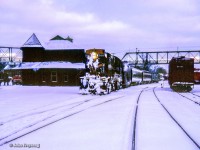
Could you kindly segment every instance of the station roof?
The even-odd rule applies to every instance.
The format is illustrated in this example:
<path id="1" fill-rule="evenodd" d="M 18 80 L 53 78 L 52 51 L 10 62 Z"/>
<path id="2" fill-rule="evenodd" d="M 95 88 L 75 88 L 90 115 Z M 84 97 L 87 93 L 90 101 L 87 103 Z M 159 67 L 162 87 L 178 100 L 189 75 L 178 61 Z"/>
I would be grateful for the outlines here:
<path id="1" fill-rule="evenodd" d="M 50 62 L 25 62 L 21 63 L 17 66 L 11 69 L 17 70 L 18 69 L 32 69 L 32 70 L 47 69 L 57 68 L 64 69 L 85 69 L 85 64 L 83 63 L 74 63 L 61 61 L 57 62 L 59 61 L 53 62 L 54 61 Z"/>
<path id="2" fill-rule="evenodd" d="M 22 47 L 44 47 L 42 45 L 34 33 L 33 33 L 31 37 L 26 41 Z"/>
<path id="3" fill-rule="evenodd" d="M 33 33 L 33 35 L 26 41 L 22 47 L 42 47 L 46 50 L 69 50 L 84 49 L 79 47 L 74 43 L 73 44 L 73 40 L 72 38 L 68 36 L 67 38 L 64 38 L 59 35 L 56 36 L 51 39 L 47 42 L 43 44 L 38 40 L 37 36 Z"/>

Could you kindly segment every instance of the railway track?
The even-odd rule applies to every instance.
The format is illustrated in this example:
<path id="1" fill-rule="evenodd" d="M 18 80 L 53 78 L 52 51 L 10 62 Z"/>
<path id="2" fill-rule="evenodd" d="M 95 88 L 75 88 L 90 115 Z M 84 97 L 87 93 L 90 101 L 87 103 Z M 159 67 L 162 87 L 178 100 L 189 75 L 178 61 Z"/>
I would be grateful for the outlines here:
<path id="1" fill-rule="evenodd" d="M 7 116 L 1 117 L 0 116 L 0 120 L 2 120 L 5 118 L 13 118 L 26 115 L 36 111 L 39 111 L 40 109 L 44 109 L 52 106 L 55 107 L 55 105 L 62 105 L 65 103 L 63 101 L 61 102 L 58 103 L 58 102 L 45 105 L 38 107 L 28 110 L 12 114 Z M 74 99 L 79 98 L 79 96 L 74 96 L 76 97 L 70 97 L 64 100 L 66 101 Z M 1 124 L 2 121 L 0 121 Z"/>
<path id="2" fill-rule="evenodd" d="M 184 95 L 180 93 L 178 93 L 179 95 L 192 102 L 200 106 L 200 96 L 196 94 L 192 93 L 190 93 L 192 96 L 192 98 Z"/>
<path id="3" fill-rule="evenodd" d="M 94 98 L 86 99 L 80 102 L 76 102 L 64 105 L 57 107 L 57 106 L 53 108 L 37 112 L 31 113 L 32 114 L 23 115 L 23 116 L 11 119 L 8 121 L 3 123 L 0 127 L 1 130 L 2 128 L 2 127 L 7 125 L 8 123 L 8 126 L 13 125 L 10 123 L 14 122 L 13 124 L 15 127 L 15 122 L 13 121 L 18 121 L 23 122 L 23 118 L 27 120 L 27 117 L 31 123 L 27 122 L 29 123 L 23 126 L 24 127 L 19 128 L 16 130 L 1 137 L 0 136 L 0 141 L 6 139 L 6 138 L 11 136 L 12 135 L 22 131 L 25 129 L 29 128 L 38 124 L 44 121 L 46 121 L 61 114 L 61 113 L 65 113 L 67 111 L 71 110 L 75 108 L 91 101 L 92 100 L 98 99 L 98 97 Z M 52 113 L 49 115 L 43 113 L 47 113 L 50 112 Z M 32 122 L 32 118 L 30 119 L 28 118 L 33 117 L 34 122 L 33 120 Z M 44 115 L 41 119 L 41 115 L 44 114 Z M 37 119 L 38 115 L 40 119 Z M 69 106 L 71 107 L 68 107 Z M 34 120 L 35 119 L 37 120 Z"/>
<path id="4" fill-rule="evenodd" d="M 8 123 L 16 120 L 21 119 L 32 116 L 41 114 L 49 112 L 60 109 L 61 108 L 63 108 L 67 106 L 76 105 L 73 107 L 77 107 L 75 106 L 80 105 L 86 101 L 88 101 L 92 99 L 88 99 L 86 100 L 80 101 L 66 104 L 62 102 L 62 103 L 57 106 L 58 105 L 52 104 L 51 105 L 52 106 L 54 106 L 49 108 L 47 107 L 50 106 L 50 105 L 48 105 L 41 107 L 35 108 L 31 110 L 23 112 L 20 112 L 20 113 L 8 116 L 5 117 L 10 119 L 5 120 L 4 118 L 4 121 L 0 121 L 0 126 L 2 126 Z M 73 99 L 80 98 L 78 97 L 74 97 L 76 98 L 72 98 L 69 100 Z M 42 109 L 42 110 L 39 109 L 43 108 Z M 47 108 L 45 108 L 46 106 Z"/>
<path id="5" fill-rule="evenodd" d="M 15 131 L 11 131 L 10 134 L 8 134 L 0 139 L 0 146 L 2 146 L 8 143 L 20 138 L 24 136 L 32 133 L 36 131 L 46 127 L 50 125 L 55 123 L 73 116 L 92 108 L 108 103 L 113 101 L 118 100 L 125 96 L 118 96 L 113 98 L 113 97 L 108 96 L 108 98 L 103 101 L 102 102 L 101 97 L 91 98 L 93 99 L 88 99 L 83 101 L 78 104 L 66 109 L 52 115 L 47 116 L 44 118 L 33 123 L 31 123 L 22 128 Z M 98 99 L 99 101 L 94 102 L 94 100 L 96 100 Z M 86 106 L 82 106 L 85 104 L 86 104 Z M 50 111 L 49 109 L 48 111 Z"/>
<path id="6" fill-rule="evenodd" d="M 200 97 L 200 95 L 196 94 L 191 92 L 191 94 L 195 96 Z"/>
<path id="7" fill-rule="evenodd" d="M 177 125 L 185 134 L 194 144 L 198 149 L 200 149 L 200 145 L 196 142 L 196 140 L 192 138 L 192 137 L 189 133 L 189 132 L 184 129 L 184 128 L 178 121 L 169 111 L 160 100 L 156 94 L 155 89 L 157 87 L 154 87 L 153 90 L 153 92 L 156 98 L 160 104 L 164 109 L 170 117 Z"/>
<path id="8" fill-rule="evenodd" d="M 132 142 L 132 146 L 131 150 L 136 150 L 136 136 L 137 122 L 137 117 L 139 106 L 139 104 L 140 98 L 145 89 L 147 89 L 147 87 L 143 89 L 142 89 L 139 94 L 137 99 L 136 108 L 135 106 L 134 120 L 133 131 Z"/>
<path id="9" fill-rule="evenodd" d="M 64 113 L 66 111 L 77 107 L 85 103 L 86 102 L 88 102 L 93 99 L 89 99 L 85 100 L 81 102 L 77 102 L 64 105 L 60 106 L 61 107 L 56 107 L 49 109 L 40 111 L 32 112 L 31 114 L 27 114 L 22 116 L 16 117 L 18 118 L 13 118 L 9 120 L 8 121 L 3 123 L 2 126 L 11 125 L 13 124 L 11 123 L 15 121 L 19 121 L 22 122 L 24 118 L 25 119 L 29 118 L 33 116 L 33 117 L 37 119 L 36 120 L 33 121 L 22 127 L 17 129 L 18 130 L 15 130 L 9 134 L 5 135 L 4 136 L 0 138 L 0 141 L 12 135 L 24 130 L 25 129 L 33 126 L 38 124 L 39 123 L 43 121 L 45 121 L 54 117 L 60 114 L 60 113 Z M 46 114 L 48 115 L 45 115 L 42 119 L 41 116 L 42 114 L 46 113 L 49 112 L 54 113 L 50 115 Z M 70 106 L 73 104 L 77 104 L 67 108 L 65 107 Z M 39 115 L 40 119 L 38 119 L 37 118 Z M 58 110 L 60 109 L 60 110 L 58 113 L 57 110 Z M 66 109 L 61 109 L 64 107 Z M 0 130 L 2 128 L 1 126 Z"/>

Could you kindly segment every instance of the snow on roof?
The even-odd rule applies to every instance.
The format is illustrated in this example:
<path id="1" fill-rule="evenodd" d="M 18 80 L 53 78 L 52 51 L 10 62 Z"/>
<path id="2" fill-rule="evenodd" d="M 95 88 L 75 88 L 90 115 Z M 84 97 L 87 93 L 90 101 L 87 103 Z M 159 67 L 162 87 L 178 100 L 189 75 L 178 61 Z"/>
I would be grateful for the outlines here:
<path id="1" fill-rule="evenodd" d="M 15 63 L 11 62 L 9 62 L 4 68 L 3 70 L 9 70 L 16 66 L 17 65 L 19 65 L 19 62 L 16 63 L 15 61 Z"/>
<path id="2" fill-rule="evenodd" d="M 83 63 L 75 63 L 67 62 L 63 62 L 59 61 L 61 62 L 24 62 L 17 66 L 12 69 L 31 69 L 35 70 L 36 68 L 36 70 L 41 69 L 45 69 L 50 68 L 48 69 L 55 68 L 59 68 L 68 69 L 72 68 L 77 69 L 83 69 L 85 68 L 85 64 Z"/>
<path id="3" fill-rule="evenodd" d="M 46 51 L 47 50 L 69 50 L 82 49 L 84 49 L 79 47 L 74 43 L 72 38 L 68 36 L 67 38 L 64 38 L 58 35 L 53 38 L 48 42 L 41 44 L 41 43 L 38 39 L 36 35 L 33 33 L 31 37 L 26 41 L 22 47 L 44 47 Z"/>
<path id="4" fill-rule="evenodd" d="M 73 43 L 67 40 L 50 40 L 49 42 L 45 43 L 44 47 L 46 51 L 47 50 L 68 50 L 73 49 L 71 50 L 78 49 L 84 49 L 82 48 L 78 48 L 78 46 L 77 46 Z"/>
<path id="5" fill-rule="evenodd" d="M 83 48 L 79 48 L 76 46 L 77 45 L 73 43 L 73 39 L 68 36 L 67 38 L 64 38 L 58 35 L 57 35 L 44 45 L 45 50 L 72 50 L 77 49 L 81 49 Z"/>
<path id="6" fill-rule="evenodd" d="M 3 70 L 7 70 L 11 69 L 10 65 L 6 65 Z"/>
<path id="7" fill-rule="evenodd" d="M 26 41 L 22 47 L 43 47 L 38 39 L 34 33 L 33 33 L 31 37 Z"/>

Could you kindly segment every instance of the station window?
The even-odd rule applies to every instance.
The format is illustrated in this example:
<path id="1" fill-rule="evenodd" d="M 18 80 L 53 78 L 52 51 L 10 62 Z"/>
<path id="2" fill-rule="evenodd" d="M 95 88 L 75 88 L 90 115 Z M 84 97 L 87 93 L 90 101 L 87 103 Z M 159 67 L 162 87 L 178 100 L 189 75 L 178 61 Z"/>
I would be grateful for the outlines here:
<path id="1" fill-rule="evenodd" d="M 57 82 L 57 72 L 56 71 L 52 71 L 51 74 L 51 81 L 53 82 Z"/>
<path id="2" fill-rule="evenodd" d="M 42 71 L 42 82 L 46 82 L 46 75 L 44 71 Z"/>
<path id="3" fill-rule="evenodd" d="M 66 73 L 64 73 L 64 82 L 68 82 L 68 74 Z"/>

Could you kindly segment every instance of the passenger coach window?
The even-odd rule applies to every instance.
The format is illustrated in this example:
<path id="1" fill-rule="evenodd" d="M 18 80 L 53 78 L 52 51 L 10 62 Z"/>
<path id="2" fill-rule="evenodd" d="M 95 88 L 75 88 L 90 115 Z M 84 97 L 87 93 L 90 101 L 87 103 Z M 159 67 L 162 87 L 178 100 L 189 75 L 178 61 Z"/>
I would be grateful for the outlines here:
<path id="1" fill-rule="evenodd" d="M 56 71 L 52 71 L 51 74 L 51 81 L 53 82 L 57 82 L 57 72 Z"/>

